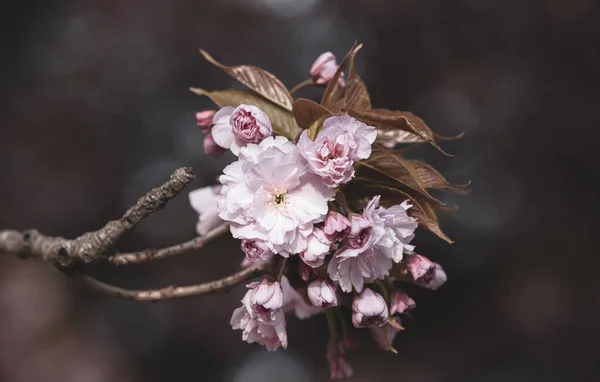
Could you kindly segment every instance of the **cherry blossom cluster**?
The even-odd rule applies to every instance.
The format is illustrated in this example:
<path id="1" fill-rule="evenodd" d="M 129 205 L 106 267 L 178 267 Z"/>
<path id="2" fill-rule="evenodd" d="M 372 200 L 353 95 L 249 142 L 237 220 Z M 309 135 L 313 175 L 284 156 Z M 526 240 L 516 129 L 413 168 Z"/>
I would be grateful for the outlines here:
<path id="1" fill-rule="evenodd" d="M 336 201 L 336 191 L 355 177 L 355 164 L 370 157 L 378 133 L 376 128 L 343 113 L 326 118 L 313 140 L 305 129 L 295 142 L 274 133 L 269 116 L 255 105 L 241 104 L 236 107 L 226 106 L 217 111 L 210 110 L 197 113 L 197 124 L 206 134 L 204 148 L 207 155 L 219 156 L 229 149 L 238 159 L 227 166 L 219 178 L 220 185 L 196 190 L 190 193 L 190 204 L 200 215 L 197 227 L 198 235 L 204 235 L 218 224 L 228 223 L 233 237 L 241 240 L 241 248 L 245 256 L 242 266 L 272 263 L 274 271 L 266 273 L 260 280 L 248 284 L 246 293 L 231 319 L 231 327 L 242 331 L 242 339 L 250 343 L 257 342 L 272 351 L 288 345 L 285 311 L 293 311 L 301 319 L 321 313 L 326 315 L 332 335 L 326 352 L 332 379 L 353 375 L 345 353 L 355 345 L 348 323 L 357 328 L 369 328 L 376 343 L 385 351 L 395 351 L 392 342 L 402 328 L 401 317 L 415 307 L 415 302 L 395 285 L 397 281 L 406 281 L 425 288 L 437 289 L 445 282 L 446 276 L 441 266 L 416 253 L 411 242 L 418 224 L 408 213 L 412 206 L 409 200 L 386 208 L 381 205 L 381 196 L 373 195 L 358 212 Z M 328 52 L 317 58 L 309 73 L 315 84 L 325 85 L 333 79 L 338 67 L 334 55 Z M 345 85 L 343 74 L 336 79 L 341 87 Z"/>

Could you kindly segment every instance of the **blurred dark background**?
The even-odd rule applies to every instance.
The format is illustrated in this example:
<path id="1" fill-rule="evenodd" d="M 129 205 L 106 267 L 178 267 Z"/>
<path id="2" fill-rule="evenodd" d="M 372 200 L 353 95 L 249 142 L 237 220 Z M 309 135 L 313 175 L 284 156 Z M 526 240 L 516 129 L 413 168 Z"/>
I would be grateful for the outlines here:
<path id="1" fill-rule="evenodd" d="M 366 44 L 357 64 L 377 107 L 414 111 L 441 135 L 468 134 L 461 141 L 442 144 L 456 158 L 447 158 L 425 145 L 411 154 L 439 167 L 452 182 L 473 181 L 473 193 L 467 197 L 443 196 L 462 208 L 442 217 L 443 228 L 457 242 L 450 246 L 425 231 L 416 236 L 417 251 L 443 264 L 450 280 L 437 292 L 406 288 L 419 307 L 395 342 L 399 355 L 378 351 L 365 330 L 359 336 L 363 344 L 349 356 L 356 370 L 352 381 L 469 382 L 600 381 L 600 296 L 597 187 L 600 134 L 600 8 L 595 0 L 323 0 L 41 1 L 23 0 L 1 4 L 0 117 L 0 228 L 37 228 L 45 233 L 73 237 L 113 219 L 151 187 L 162 183 L 177 166 L 192 165 L 199 176 L 193 187 L 210 185 L 233 156 L 216 159 L 202 155 L 202 133 L 195 125 L 194 112 L 212 107 L 210 102 L 187 91 L 190 85 L 211 89 L 231 87 L 234 81 L 203 60 L 196 50 L 201 47 L 225 64 L 254 64 L 275 73 L 290 87 L 305 79 L 312 61 L 326 49 L 342 57 L 356 39 Z M 83 291 L 56 272 L 33 261 L 21 261 L 0 257 L 0 381 L 14 382 L 177 381 L 328 381 L 324 352 L 328 333 L 323 317 L 288 321 L 289 350 L 269 354 L 258 346 L 242 343 L 239 331 L 232 331 L 228 321 L 244 292 L 241 287 L 226 295 L 146 305 L 112 300 Z M 242 256 L 237 243 L 230 238 L 194 254 L 131 268 L 100 268 L 97 277 L 128 287 L 140 288 L 207 281 L 238 269 Z M 168 245 L 194 237 L 196 217 L 184 194 L 123 239 L 122 250 Z"/>

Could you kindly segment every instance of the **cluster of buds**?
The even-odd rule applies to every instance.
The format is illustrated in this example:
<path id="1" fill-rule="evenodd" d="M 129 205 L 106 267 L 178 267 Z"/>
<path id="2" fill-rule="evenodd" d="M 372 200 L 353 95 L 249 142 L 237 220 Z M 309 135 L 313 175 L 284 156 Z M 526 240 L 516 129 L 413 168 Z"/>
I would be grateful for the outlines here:
<path id="1" fill-rule="evenodd" d="M 402 328 L 402 318 L 417 305 L 397 284 L 406 282 L 429 289 L 438 289 L 447 279 L 441 266 L 416 253 L 411 241 L 419 224 L 449 241 L 437 226 L 437 219 L 422 219 L 434 210 L 429 203 L 439 203 L 425 188 L 456 189 L 460 187 L 449 184 L 434 170 L 419 162 L 407 160 L 387 148 L 403 142 L 399 135 L 393 135 L 392 145 L 387 123 L 409 123 L 407 117 L 371 110 L 364 85 L 352 70 L 346 81 L 341 65 L 352 64 L 358 49 L 354 48 L 339 66 L 330 51 L 321 55 L 310 70 L 309 84 L 326 86 L 323 105 L 307 100 L 293 100 L 287 89 L 270 74 L 254 67 L 227 67 L 209 59 L 262 97 L 259 107 L 251 103 L 258 95 L 248 92 L 247 102 L 239 102 L 239 91 L 236 95 L 237 106 L 233 107 L 230 100 L 218 111 L 207 110 L 196 114 L 197 124 L 207 134 L 204 144 L 206 154 L 216 156 L 229 149 L 238 159 L 224 169 L 219 186 L 195 191 L 190 194 L 191 205 L 200 213 L 197 232 L 204 236 L 210 227 L 225 222 L 229 225 L 232 236 L 241 240 L 241 248 L 245 256 L 242 266 L 265 265 L 261 282 L 250 283 L 241 307 L 235 310 L 231 319 L 232 328 L 241 330 L 243 341 L 262 343 L 269 351 L 287 347 L 285 311 L 293 311 L 300 319 L 323 313 L 328 319 L 331 335 L 326 354 L 332 379 L 352 376 L 352 368 L 344 356 L 356 344 L 350 330 L 368 328 L 375 342 L 384 350 L 395 352 L 393 341 Z M 210 97 L 218 103 L 224 99 L 224 91 L 217 97 L 204 90 L 196 92 Z M 375 193 L 363 194 L 368 189 L 396 192 L 392 196 Z M 264 83 L 247 82 L 250 77 L 269 81 Z M 344 306 L 351 309 L 351 316 L 344 316 Z M 340 102 L 347 106 L 334 112 Z"/>

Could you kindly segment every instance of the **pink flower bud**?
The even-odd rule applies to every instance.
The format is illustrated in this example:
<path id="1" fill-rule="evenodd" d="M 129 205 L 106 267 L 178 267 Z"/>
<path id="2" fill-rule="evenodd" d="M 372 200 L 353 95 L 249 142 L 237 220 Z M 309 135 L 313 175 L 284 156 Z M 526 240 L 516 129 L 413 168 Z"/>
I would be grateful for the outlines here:
<path id="1" fill-rule="evenodd" d="M 342 355 L 336 354 L 329 357 L 328 358 L 329 365 L 330 369 L 330 379 L 343 379 L 352 377 L 353 373 L 353 369 L 346 359 Z"/>
<path id="2" fill-rule="evenodd" d="M 325 221 L 324 225 L 323 230 L 332 241 L 337 242 L 341 242 L 348 235 L 350 224 L 350 220 L 346 217 L 339 213 L 334 211 L 330 211 Z"/>
<path id="3" fill-rule="evenodd" d="M 254 312 L 260 315 L 266 315 L 280 310 L 283 306 L 283 290 L 278 281 L 270 281 L 265 278 L 258 282 L 253 283 L 252 288 L 252 292 L 250 295 L 250 306 Z"/>
<path id="4" fill-rule="evenodd" d="M 212 156 L 217 157 L 221 155 L 225 152 L 225 149 L 216 144 L 212 136 L 211 135 L 207 135 L 204 139 L 204 154 Z"/>
<path id="5" fill-rule="evenodd" d="M 388 324 L 381 327 L 374 327 L 370 329 L 372 336 L 375 341 L 383 350 L 396 352 L 392 345 L 393 341 L 400 330 L 398 327 L 401 326 L 401 321 L 399 317 L 395 317 L 391 319 L 398 325 L 394 326 L 388 323 Z"/>
<path id="6" fill-rule="evenodd" d="M 250 105 L 239 105 L 233 112 L 231 119 L 232 130 L 234 135 L 243 141 L 249 143 L 260 143 L 265 138 L 272 135 L 272 129 L 270 121 L 267 115 L 257 107 Z"/>
<path id="7" fill-rule="evenodd" d="M 215 110 L 204 110 L 206 111 L 198 112 L 195 114 L 198 127 L 200 127 L 202 131 L 206 133 L 210 132 L 211 129 L 213 125 L 213 117 L 216 112 Z"/>
<path id="8" fill-rule="evenodd" d="M 217 145 L 231 150 L 233 154 L 238 155 L 240 148 L 245 146 L 249 143 L 259 143 L 267 137 L 272 136 L 272 127 L 268 116 L 256 106 L 242 104 L 235 108 L 229 106 L 221 108 L 213 117 L 214 125 L 211 132 Z"/>
<path id="9" fill-rule="evenodd" d="M 380 326 L 385 325 L 388 319 L 388 308 L 383 297 L 377 293 L 366 287 L 359 295 L 355 296 L 352 305 L 352 320 L 353 324 L 355 328 Z"/>
<path id="10" fill-rule="evenodd" d="M 447 276 L 442 267 L 438 264 L 421 255 L 415 254 L 409 256 L 406 260 L 406 267 L 408 271 L 412 276 L 416 284 L 423 287 L 431 289 L 436 289 L 442 286 L 447 281 Z"/>
<path id="11" fill-rule="evenodd" d="M 299 267 L 299 272 L 300 276 L 303 281 L 307 282 L 316 277 L 317 273 L 317 271 L 313 268 L 307 265 L 303 262 L 300 262 Z"/>
<path id="12" fill-rule="evenodd" d="M 396 291 L 392 293 L 390 301 L 390 314 L 393 315 L 397 313 L 402 314 L 411 310 L 416 307 L 416 302 L 405 293 L 401 291 Z"/>
<path id="13" fill-rule="evenodd" d="M 323 85 L 329 83 L 333 78 L 336 72 L 339 67 L 336 62 L 336 57 L 330 52 L 325 52 L 318 57 L 313 64 L 310 70 L 310 75 L 313 80 L 316 84 Z M 339 77 L 338 81 L 341 87 L 345 86 L 344 73 L 342 72 Z"/>
<path id="14" fill-rule="evenodd" d="M 309 300 L 314 306 L 323 308 L 332 307 L 337 305 L 337 301 L 336 290 L 334 286 L 328 281 L 324 280 L 316 280 L 309 283 L 307 291 Z"/>
<path id="15" fill-rule="evenodd" d="M 330 251 L 331 241 L 323 231 L 323 230 L 317 227 L 314 227 L 312 232 L 307 239 L 307 249 L 300 253 L 300 256 L 304 263 L 315 269 L 324 263 L 325 258 Z"/>
<path id="16" fill-rule="evenodd" d="M 263 241 L 259 240 L 245 239 L 241 239 L 241 248 L 246 255 L 247 260 L 252 263 L 263 263 L 271 259 L 274 254 L 267 246 Z"/>

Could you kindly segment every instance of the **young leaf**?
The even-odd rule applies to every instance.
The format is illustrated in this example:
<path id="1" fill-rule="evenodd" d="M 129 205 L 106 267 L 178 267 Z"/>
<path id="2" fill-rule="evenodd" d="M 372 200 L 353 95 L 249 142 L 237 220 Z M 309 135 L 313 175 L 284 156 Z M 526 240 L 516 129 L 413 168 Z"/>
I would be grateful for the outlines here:
<path id="1" fill-rule="evenodd" d="M 307 99 L 300 98 L 294 101 L 293 106 L 293 114 L 296 121 L 299 126 L 303 129 L 307 129 L 317 121 L 321 119 L 327 118 L 333 115 L 329 110 L 315 102 Z"/>
<path id="2" fill-rule="evenodd" d="M 400 159 L 417 174 L 423 187 L 428 188 L 444 190 L 457 193 L 458 194 L 468 194 L 471 190 L 469 189 L 470 183 L 457 185 L 449 183 L 440 173 L 431 166 L 425 163 L 415 160 Z"/>
<path id="3" fill-rule="evenodd" d="M 445 203 L 433 197 L 420 182 L 420 177 L 413 168 L 407 165 L 403 159 L 397 157 L 388 150 L 382 147 L 373 145 L 371 156 L 367 159 L 355 163 L 359 167 L 367 167 L 415 191 L 426 198 L 430 201 L 440 206 L 445 206 Z"/>
<path id="4" fill-rule="evenodd" d="M 395 144 L 410 143 L 423 143 L 428 141 L 420 136 L 414 134 L 407 131 L 399 130 L 388 130 L 378 129 L 377 134 L 376 143 L 384 145 L 391 143 Z"/>
<path id="5" fill-rule="evenodd" d="M 344 99 L 345 106 L 345 110 L 354 108 L 359 110 L 372 108 L 370 96 L 364 83 L 356 73 L 355 66 L 355 56 L 359 49 L 355 49 L 350 56 L 348 67 L 348 77 Z"/>
<path id="6" fill-rule="evenodd" d="M 285 85 L 272 74 L 265 70 L 257 67 L 248 65 L 228 66 L 222 64 L 218 62 L 204 50 L 199 50 L 206 60 L 223 70 L 232 77 L 243 84 L 270 101 L 290 111 L 292 110 L 293 99 Z"/>
<path id="7" fill-rule="evenodd" d="M 351 49 L 346 55 L 340 65 L 335 74 L 328 84 L 322 98 L 321 103 L 323 106 L 328 107 L 333 104 L 336 100 L 340 99 L 342 94 L 343 90 L 339 83 L 339 78 L 341 74 L 345 69 L 349 61 L 351 56 L 355 55 L 362 47 L 362 44 L 357 44 L 356 41 Z"/>
<path id="8" fill-rule="evenodd" d="M 441 149 L 435 141 L 433 133 L 425 123 L 421 119 L 409 112 L 395 111 L 384 109 L 361 110 L 351 109 L 347 111 L 351 116 L 360 120 L 368 124 L 376 127 L 381 131 L 395 131 L 399 130 L 408 132 L 422 138 L 431 144 L 441 152 L 448 156 L 452 156 Z"/>
<path id="9" fill-rule="evenodd" d="M 191 88 L 190 90 L 197 94 L 209 97 L 215 103 L 220 107 L 229 106 L 237 107 L 241 104 L 247 104 L 256 106 L 268 115 L 272 125 L 274 134 L 286 136 L 289 140 L 294 140 L 300 132 L 300 128 L 297 125 L 291 112 L 269 101 L 257 94 L 246 90 L 235 90 L 235 89 L 219 91 L 208 91 L 198 88 Z"/>

